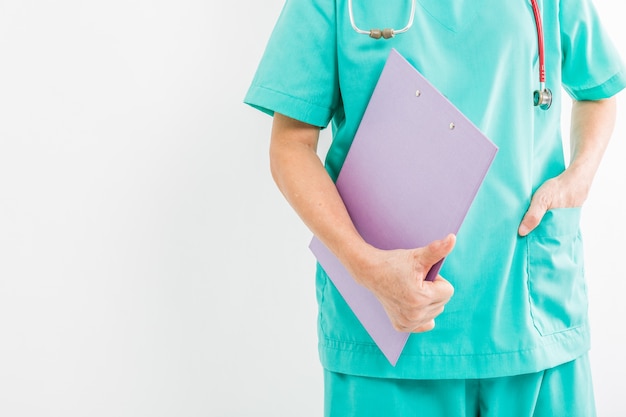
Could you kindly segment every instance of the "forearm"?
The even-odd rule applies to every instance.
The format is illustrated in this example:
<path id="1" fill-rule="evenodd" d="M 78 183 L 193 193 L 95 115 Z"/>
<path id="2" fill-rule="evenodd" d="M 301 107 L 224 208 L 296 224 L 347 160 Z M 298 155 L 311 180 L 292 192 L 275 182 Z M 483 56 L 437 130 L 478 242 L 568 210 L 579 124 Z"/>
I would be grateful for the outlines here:
<path id="1" fill-rule="evenodd" d="M 582 206 L 588 195 L 594 177 L 605 151 L 614 127 L 616 111 L 616 101 L 614 97 L 606 100 L 594 101 L 574 101 L 572 109 L 570 136 L 571 160 L 567 169 L 561 174 L 544 182 L 537 190 L 531 199 L 531 203 L 520 224 L 518 232 L 522 237 L 528 235 L 540 222 L 547 210 L 558 208 L 569 208 Z"/>
<path id="2" fill-rule="evenodd" d="M 274 117 L 270 149 L 270 162 L 273 178 L 284 196 L 309 228 L 337 257 L 356 280 L 370 290 L 380 301 L 395 328 L 400 331 L 419 332 L 431 330 L 434 326 L 434 320 L 443 310 L 454 291 L 449 282 L 439 276 L 433 281 L 425 281 L 426 275 L 434 264 L 450 253 L 456 241 L 453 234 L 442 240 L 433 242 L 422 248 L 391 250 L 379 250 L 366 243 L 357 231 L 335 186 L 316 153 L 319 129 L 276 113 Z"/>
<path id="3" fill-rule="evenodd" d="M 566 172 L 577 184 L 576 188 L 580 194 L 580 198 L 584 200 L 587 196 L 593 180 L 609 142 L 614 127 L 616 115 L 616 98 L 597 101 L 575 101 L 572 107 L 570 137 L 570 143 L 571 157 L 570 164 Z"/>
<path id="4" fill-rule="evenodd" d="M 273 177 L 278 187 L 287 200 L 310 230 L 349 268 L 361 263 L 367 256 L 367 252 L 373 250 L 361 237 L 355 228 L 333 182 L 324 168 L 316 152 L 319 129 L 277 114 L 274 119 L 270 149 L 270 164 Z"/>

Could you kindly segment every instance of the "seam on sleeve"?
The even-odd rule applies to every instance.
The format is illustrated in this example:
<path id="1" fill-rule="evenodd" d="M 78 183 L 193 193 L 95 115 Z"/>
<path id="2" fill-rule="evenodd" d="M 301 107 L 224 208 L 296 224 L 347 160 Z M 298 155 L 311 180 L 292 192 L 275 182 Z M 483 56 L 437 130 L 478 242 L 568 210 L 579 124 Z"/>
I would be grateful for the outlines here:
<path id="1" fill-rule="evenodd" d="M 257 85 L 251 87 L 244 100 L 245 103 L 271 116 L 276 112 L 280 113 L 292 118 L 315 126 L 326 127 L 329 123 L 332 117 L 333 109 L 313 103 L 291 95 L 262 86 Z"/>
<path id="2" fill-rule="evenodd" d="M 613 75 L 603 83 L 588 87 L 573 89 L 565 86 L 566 91 L 570 94 L 571 97 L 577 100 L 597 100 L 609 98 L 616 94 L 626 87 L 626 74 L 624 69 Z"/>

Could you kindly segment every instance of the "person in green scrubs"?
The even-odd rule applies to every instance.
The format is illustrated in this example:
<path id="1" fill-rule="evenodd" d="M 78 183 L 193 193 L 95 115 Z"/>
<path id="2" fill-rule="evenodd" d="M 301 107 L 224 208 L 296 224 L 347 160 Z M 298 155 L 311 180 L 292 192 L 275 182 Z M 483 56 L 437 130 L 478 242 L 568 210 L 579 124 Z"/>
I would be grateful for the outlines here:
<path id="1" fill-rule="evenodd" d="M 530 1 L 481 1 L 417 0 L 412 28 L 392 38 L 376 40 L 353 30 L 350 17 L 359 28 L 404 27 L 411 13 L 411 0 L 378 1 L 354 0 L 350 15 L 348 0 L 287 0 L 244 102 L 274 116 L 270 147 L 271 169 L 277 185 L 311 231 L 340 259 L 355 279 L 378 296 L 396 329 L 412 333 L 396 366 L 390 366 L 318 264 L 316 276 L 319 352 L 325 375 L 325 412 L 327 416 L 594 416 L 595 411 L 588 358 L 590 343 L 581 235 L 579 225 L 581 210 L 613 129 L 616 105 L 614 95 L 626 86 L 626 70 L 602 26 L 591 0 L 539 0 L 544 32 L 547 87 L 553 91 L 553 104 L 547 111 L 533 105 L 533 91 L 539 87 L 537 33 Z M 334 184 L 391 47 L 397 50 L 499 147 L 499 151 L 457 236 L 446 236 L 420 249 L 381 250 L 366 243 L 354 228 Z M 571 159 L 565 162 L 561 130 L 561 102 L 569 97 L 573 100 L 569 140 Z M 320 130 L 332 124 L 333 140 L 323 165 L 316 152 Z M 423 281 L 427 270 L 445 256 L 440 276 L 433 282 Z"/>

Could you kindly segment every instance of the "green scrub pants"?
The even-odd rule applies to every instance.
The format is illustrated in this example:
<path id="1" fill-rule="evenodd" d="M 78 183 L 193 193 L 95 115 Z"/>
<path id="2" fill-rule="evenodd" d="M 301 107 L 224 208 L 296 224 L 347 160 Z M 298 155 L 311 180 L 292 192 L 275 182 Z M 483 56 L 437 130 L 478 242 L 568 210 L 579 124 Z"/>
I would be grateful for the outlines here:
<path id="1" fill-rule="evenodd" d="M 461 380 L 405 380 L 362 377 L 336 373 L 325 370 L 325 416 L 332 417 L 511 417 L 596 417 L 594 398 L 588 356 L 584 355 L 578 359 L 538 373 L 496 378 Z"/>

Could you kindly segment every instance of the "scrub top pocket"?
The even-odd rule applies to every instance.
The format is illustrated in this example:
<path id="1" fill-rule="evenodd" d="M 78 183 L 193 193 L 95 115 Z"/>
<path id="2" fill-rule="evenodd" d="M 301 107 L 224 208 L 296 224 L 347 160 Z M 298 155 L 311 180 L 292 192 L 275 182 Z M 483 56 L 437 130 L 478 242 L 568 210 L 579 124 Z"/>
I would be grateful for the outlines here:
<path id="1" fill-rule="evenodd" d="M 547 212 L 540 224 L 527 238 L 528 250 L 528 286 L 531 316 L 535 327 L 541 335 L 545 336 L 564 331 L 586 324 L 588 302 L 584 271 L 583 247 L 579 225 L 581 208 L 567 208 L 565 209 L 554 209 Z"/>

